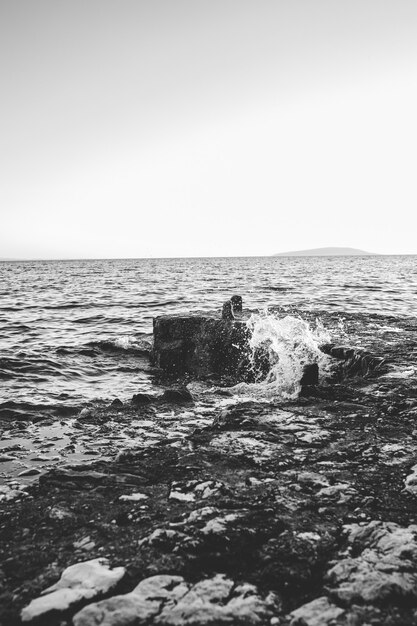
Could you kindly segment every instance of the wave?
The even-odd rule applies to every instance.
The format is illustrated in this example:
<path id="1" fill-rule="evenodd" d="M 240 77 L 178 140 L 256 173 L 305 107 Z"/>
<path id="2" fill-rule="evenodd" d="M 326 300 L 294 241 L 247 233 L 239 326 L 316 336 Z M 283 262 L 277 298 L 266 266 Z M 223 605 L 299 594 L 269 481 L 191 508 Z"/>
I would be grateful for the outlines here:
<path id="1" fill-rule="evenodd" d="M 133 354 L 140 356 L 148 356 L 152 349 L 152 342 L 147 339 L 140 339 L 130 336 L 124 336 L 111 340 L 103 340 L 93 341 L 86 344 L 87 348 L 97 349 L 104 352 L 121 352 Z"/>
<path id="2" fill-rule="evenodd" d="M 16 420 L 23 419 L 37 421 L 46 417 L 67 417 L 76 415 L 80 411 L 80 406 L 70 406 L 62 404 L 49 404 L 25 402 L 18 402 L 10 400 L 0 403 L 0 418 Z"/>
<path id="3" fill-rule="evenodd" d="M 33 374 L 39 373 L 39 372 L 51 374 L 59 373 L 62 369 L 62 365 L 56 361 L 38 356 L 28 355 L 25 353 L 17 353 L 17 356 L 4 357 L 0 358 L 0 379 L 15 377 L 16 373 L 20 375 Z"/>
<path id="4" fill-rule="evenodd" d="M 235 386 L 233 390 L 258 396 L 279 397 L 285 399 L 294 399 L 298 396 L 301 389 L 300 382 L 306 365 L 316 363 L 319 368 L 319 375 L 322 380 L 331 373 L 332 365 L 332 359 L 320 350 L 320 345 L 329 342 L 331 338 L 321 321 L 317 318 L 314 327 L 300 317 L 288 315 L 282 318 L 266 311 L 257 314 L 253 314 L 247 322 L 248 327 L 251 332 L 250 343 L 252 367 L 258 378 L 258 382 L 249 384 L 245 383 Z"/>

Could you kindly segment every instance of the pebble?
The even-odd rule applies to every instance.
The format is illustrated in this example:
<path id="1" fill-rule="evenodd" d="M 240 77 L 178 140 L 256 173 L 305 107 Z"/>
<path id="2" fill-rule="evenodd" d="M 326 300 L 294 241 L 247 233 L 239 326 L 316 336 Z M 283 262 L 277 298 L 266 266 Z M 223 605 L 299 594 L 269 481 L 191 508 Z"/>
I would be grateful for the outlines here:
<path id="1" fill-rule="evenodd" d="M 125 501 L 134 501 L 132 502 L 141 501 L 149 498 L 149 496 L 145 494 L 137 492 L 138 493 L 134 493 L 127 495 L 121 495 L 118 500 Z"/>

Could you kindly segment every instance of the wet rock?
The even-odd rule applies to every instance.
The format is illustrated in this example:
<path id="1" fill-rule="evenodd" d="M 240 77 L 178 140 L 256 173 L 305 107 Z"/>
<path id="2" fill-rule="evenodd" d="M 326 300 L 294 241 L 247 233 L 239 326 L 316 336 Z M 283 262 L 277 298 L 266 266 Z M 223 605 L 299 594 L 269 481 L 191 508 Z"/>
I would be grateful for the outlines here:
<path id="1" fill-rule="evenodd" d="M 165 390 L 162 396 L 162 401 L 173 403 L 186 403 L 194 401 L 193 397 L 186 387 L 175 387 L 177 388 L 172 388 Z"/>
<path id="2" fill-rule="evenodd" d="M 342 346 L 337 346 L 333 344 L 326 344 L 319 347 L 321 351 L 330 356 L 340 361 L 339 370 L 337 374 L 339 378 L 355 376 L 366 376 L 373 373 L 383 373 L 387 371 L 386 358 L 378 357 L 366 351 L 361 349 Z"/>
<path id="3" fill-rule="evenodd" d="M 9 462 L 16 461 L 17 459 L 17 457 L 12 456 L 5 454 L 0 454 L 0 463 L 5 462 Z"/>
<path id="4" fill-rule="evenodd" d="M 116 398 L 109 404 L 110 408 L 116 409 L 121 408 L 124 406 L 122 401 L 118 398 Z"/>
<path id="5" fill-rule="evenodd" d="M 317 363 L 311 363 L 313 364 L 308 364 L 304 366 L 303 373 L 300 383 L 302 387 L 318 385 L 319 381 L 319 368 Z"/>
<path id="6" fill-rule="evenodd" d="M 263 623 L 271 617 L 279 604 L 276 597 L 271 595 L 264 599 L 258 593 L 256 587 L 246 584 L 236 586 L 233 581 L 222 575 L 218 575 L 192 585 L 179 576 L 159 575 L 143 580 L 131 593 L 118 596 L 87 606 L 74 616 L 73 622 L 74 626 L 90 626 L 95 623 L 104 626 L 133 626 L 152 622 L 160 626 L 180 626 L 185 624 L 203 626 L 207 624 L 220 626 L 233 624 L 248 625 Z"/>
<path id="7" fill-rule="evenodd" d="M 93 411 L 89 408 L 85 407 L 80 412 L 77 418 L 78 419 L 80 420 L 91 417 L 93 415 Z"/>
<path id="8" fill-rule="evenodd" d="M 144 393 L 136 393 L 138 394 L 134 394 L 131 401 L 134 406 L 140 406 L 150 404 L 152 403 L 153 399 L 151 395 Z"/>
<path id="9" fill-rule="evenodd" d="M 20 472 L 19 472 L 18 476 L 20 477 L 29 476 L 33 476 L 41 474 L 41 470 L 36 468 L 29 468 Z"/>
<path id="10" fill-rule="evenodd" d="M 243 301 L 242 297 L 238 295 L 233 295 L 230 299 L 234 313 L 238 313 L 242 312 L 243 308 Z"/>
<path id="11" fill-rule="evenodd" d="M 203 315 L 173 315 L 154 318 L 154 339 L 153 362 L 158 367 L 166 374 L 173 376 L 181 376 L 188 373 L 197 378 L 203 379 L 213 375 L 221 376 L 226 375 L 232 375 L 241 379 L 249 364 L 248 356 L 249 352 L 249 331 L 244 320 L 225 320 Z"/>
<path id="12" fill-rule="evenodd" d="M 335 620 L 345 614 L 345 610 L 330 602 L 327 597 L 320 597 L 308 603 L 293 611 L 290 615 L 292 619 L 289 626 L 332 626 L 335 624 Z"/>
<path id="13" fill-rule="evenodd" d="M 223 304 L 222 309 L 222 320 L 234 320 L 235 318 L 233 309 L 231 301 L 227 301 Z"/>
<path id="14" fill-rule="evenodd" d="M 63 612 L 83 601 L 96 598 L 114 588 L 123 577 L 125 573 L 125 567 L 110 569 L 107 559 L 93 559 L 93 560 L 75 564 L 64 570 L 59 581 L 44 591 L 40 597 L 34 600 L 21 611 L 21 618 L 23 622 L 28 622 L 42 618 L 46 618 L 51 614 L 57 612 Z"/>

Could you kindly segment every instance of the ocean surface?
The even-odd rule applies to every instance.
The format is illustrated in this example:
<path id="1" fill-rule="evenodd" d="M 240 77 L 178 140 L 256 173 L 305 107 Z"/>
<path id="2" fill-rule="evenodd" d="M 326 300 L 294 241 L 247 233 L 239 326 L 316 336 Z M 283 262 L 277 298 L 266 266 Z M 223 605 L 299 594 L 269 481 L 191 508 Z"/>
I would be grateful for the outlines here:
<path id="1" fill-rule="evenodd" d="M 34 416 L 47 414 L 64 417 L 75 413 L 91 400 L 129 399 L 133 393 L 149 390 L 154 385 L 148 355 L 152 340 L 152 320 L 157 315 L 200 310 L 220 313 L 222 303 L 233 294 L 242 294 L 245 308 L 261 310 L 270 307 L 309 312 L 345 313 L 375 314 L 403 318 L 417 315 L 417 256 L 366 256 L 362 257 L 278 257 L 108 260 L 0 262 L 0 410 L 2 417 Z"/>

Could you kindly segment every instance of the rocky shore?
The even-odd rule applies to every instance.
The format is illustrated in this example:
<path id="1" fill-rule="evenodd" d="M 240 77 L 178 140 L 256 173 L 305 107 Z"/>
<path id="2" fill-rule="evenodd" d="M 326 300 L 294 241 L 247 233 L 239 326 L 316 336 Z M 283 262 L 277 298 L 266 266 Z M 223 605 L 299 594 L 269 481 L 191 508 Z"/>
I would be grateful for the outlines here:
<path id="1" fill-rule="evenodd" d="M 370 373 L 316 386 L 295 401 L 239 398 L 224 386 L 212 390 L 209 401 L 197 384 L 156 397 L 139 394 L 128 403 L 114 402 L 109 406 L 91 406 L 76 418 L 78 434 L 93 432 L 97 442 L 111 436 L 114 445 L 107 458 L 56 465 L 40 475 L 38 481 L 27 488 L 11 483 L 0 490 L 0 625 L 7 626 L 30 623 L 46 626 L 82 626 L 243 624 L 312 626 L 388 624 L 394 626 L 417 624 L 417 382 L 416 377 L 417 327 L 411 319 L 401 322 L 402 334 L 371 335 L 364 348 L 388 360 L 389 370 L 383 374 Z M 358 316 L 348 319 L 352 333 L 364 323 Z M 124 436 L 129 429 L 133 435 L 129 447 Z M 394 319 L 377 320 L 393 327 Z"/>

